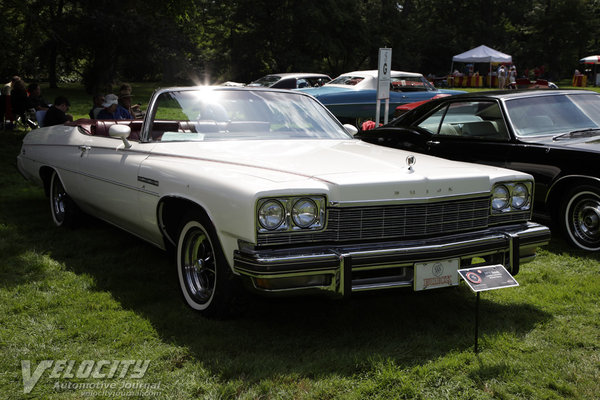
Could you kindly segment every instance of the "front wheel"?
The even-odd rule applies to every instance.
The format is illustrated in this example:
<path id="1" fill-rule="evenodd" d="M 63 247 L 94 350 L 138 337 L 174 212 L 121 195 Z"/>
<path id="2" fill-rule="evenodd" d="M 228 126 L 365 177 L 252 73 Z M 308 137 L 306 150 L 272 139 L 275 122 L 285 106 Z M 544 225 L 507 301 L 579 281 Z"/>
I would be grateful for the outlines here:
<path id="1" fill-rule="evenodd" d="M 581 186 L 570 192 L 564 199 L 561 211 L 562 228 L 568 241 L 573 245 L 581 249 L 589 251 L 596 251 L 600 250 L 600 190 L 591 186 Z"/>
<path id="2" fill-rule="evenodd" d="M 180 230 L 177 249 L 177 270 L 181 290 L 186 303 L 192 308 L 209 317 L 222 317 L 228 314 L 231 302 L 235 295 L 232 274 L 224 255 L 213 227 L 207 219 L 200 215 L 185 219 Z"/>

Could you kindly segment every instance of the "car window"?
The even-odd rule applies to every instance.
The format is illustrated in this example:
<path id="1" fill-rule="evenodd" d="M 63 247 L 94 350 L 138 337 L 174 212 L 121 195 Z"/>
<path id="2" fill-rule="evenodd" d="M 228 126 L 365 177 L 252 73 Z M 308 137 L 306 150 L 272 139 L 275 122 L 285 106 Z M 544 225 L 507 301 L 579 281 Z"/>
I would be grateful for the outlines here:
<path id="1" fill-rule="evenodd" d="M 412 76 L 408 77 L 391 77 L 391 90 L 394 91 L 404 92 L 415 91 L 424 91 L 435 90 L 432 86 L 428 81 L 423 78 L 419 76 Z"/>
<path id="2" fill-rule="evenodd" d="M 287 89 L 291 89 L 296 88 L 296 78 L 286 78 L 278 81 L 271 86 L 271 87 L 276 88 Z"/>
<path id="3" fill-rule="evenodd" d="M 456 136 L 467 137 L 475 139 L 498 140 L 508 140 L 508 133 L 505 122 L 502 116 L 498 103 L 494 101 L 465 101 L 463 102 L 450 102 L 438 109 L 418 124 L 419 127 L 428 131 L 435 135 L 446 136 Z"/>
<path id="4" fill-rule="evenodd" d="M 359 83 L 363 80 L 364 80 L 364 77 L 355 76 L 349 75 L 342 75 L 329 82 L 328 84 L 346 85 L 353 86 L 357 85 Z"/>
<path id="5" fill-rule="evenodd" d="M 534 136 L 553 135 L 584 129 L 594 128 L 600 128 L 600 96 L 595 94 L 569 95 L 563 95 L 539 96 L 506 100 L 506 109 L 516 135 L 530 137 Z"/>
<path id="6" fill-rule="evenodd" d="M 311 86 L 308 80 L 303 78 L 298 78 L 296 82 L 297 88 L 306 88 Z"/>
<path id="7" fill-rule="evenodd" d="M 307 83 L 307 87 L 318 87 L 322 86 L 327 83 L 331 80 L 329 77 L 312 77 L 310 78 L 299 79 L 298 82 L 298 87 L 301 87 L 301 81 Z"/>
<path id="8" fill-rule="evenodd" d="M 263 77 L 262 77 L 250 83 L 248 86 L 257 86 L 270 87 L 281 79 L 281 77 L 276 75 L 268 75 Z"/>
<path id="9" fill-rule="evenodd" d="M 319 102 L 310 97 L 293 92 L 283 92 L 256 90 L 232 91 L 233 90 L 199 89 L 192 90 L 169 91 L 159 95 L 155 103 L 153 124 L 150 133 L 153 140 L 168 141 L 196 141 L 270 139 L 353 139 Z"/>

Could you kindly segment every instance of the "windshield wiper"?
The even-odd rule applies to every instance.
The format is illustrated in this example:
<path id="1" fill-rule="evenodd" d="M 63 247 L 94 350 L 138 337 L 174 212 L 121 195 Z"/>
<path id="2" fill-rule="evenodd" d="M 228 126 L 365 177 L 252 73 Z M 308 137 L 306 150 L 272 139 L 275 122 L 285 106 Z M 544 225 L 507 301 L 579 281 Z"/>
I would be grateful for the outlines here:
<path id="1" fill-rule="evenodd" d="M 553 137 L 553 140 L 557 140 L 568 136 L 569 138 L 582 137 L 590 137 L 600 133 L 600 128 L 588 128 L 586 129 L 576 130 L 558 135 Z"/>

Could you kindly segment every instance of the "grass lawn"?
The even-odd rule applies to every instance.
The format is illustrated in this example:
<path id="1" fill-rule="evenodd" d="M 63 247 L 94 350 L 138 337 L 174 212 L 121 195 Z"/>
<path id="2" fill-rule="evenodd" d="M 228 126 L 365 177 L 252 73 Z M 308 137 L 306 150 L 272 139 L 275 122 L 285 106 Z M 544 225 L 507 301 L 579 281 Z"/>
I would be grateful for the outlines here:
<path id="1" fill-rule="evenodd" d="M 167 254 L 111 226 L 90 218 L 78 229 L 58 229 L 52 225 L 48 201 L 41 190 L 25 181 L 16 171 L 15 160 L 24 132 L 1 131 L 0 164 L 0 375 L 0 399 L 154 398 L 163 399 L 586 399 L 600 398 L 600 255 L 571 250 L 558 237 L 541 250 L 536 261 L 523 265 L 516 278 L 521 286 L 481 293 L 478 355 L 474 353 L 475 295 L 463 284 L 453 289 L 414 293 L 407 290 L 353 296 L 348 302 L 310 298 L 276 299 L 250 298 L 247 313 L 230 320 L 207 320 L 195 314 L 182 303 L 174 272 L 174 263 Z M 85 116 L 92 102 L 76 88 L 68 88 L 74 115 Z M 123 369 L 128 361 L 148 364 L 142 378 L 134 377 L 139 368 Z M 23 365 L 31 365 L 25 376 L 38 382 L 25 394 Z M 107 366 L 90 374 L 85 365 Z M 136 86 L 133 95 L 145 93 Z M 72 372 L 65 366 L 74 365 Z"/>

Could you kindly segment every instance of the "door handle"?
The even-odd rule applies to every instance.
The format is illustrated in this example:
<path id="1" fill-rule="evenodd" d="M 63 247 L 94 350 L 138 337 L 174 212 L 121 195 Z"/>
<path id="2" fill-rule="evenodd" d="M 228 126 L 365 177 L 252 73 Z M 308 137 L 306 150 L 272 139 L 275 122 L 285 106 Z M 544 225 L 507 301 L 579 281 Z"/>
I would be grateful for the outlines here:
<path id="1" fill-rule="evenodd" d="M 439 141 L 429 140 L 431 141 L 427 141 L 426 143 L 428 146 L 435 145 L 439 145 L 440 143 Z"/>
<path id="2" fill-rule="evenodd" d="M 79 148 L 81 152 L 81 157 L 83 157 L 83 156 L 87 151 L 91 150 L 91 148 L 90 146 L 82 145 L 80 146 L 79 147 Z"/>

